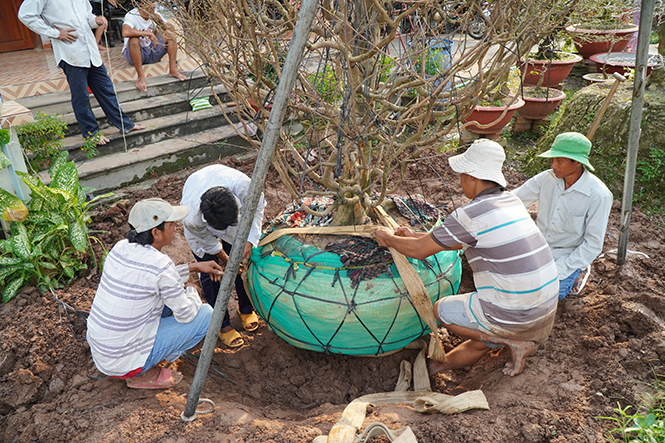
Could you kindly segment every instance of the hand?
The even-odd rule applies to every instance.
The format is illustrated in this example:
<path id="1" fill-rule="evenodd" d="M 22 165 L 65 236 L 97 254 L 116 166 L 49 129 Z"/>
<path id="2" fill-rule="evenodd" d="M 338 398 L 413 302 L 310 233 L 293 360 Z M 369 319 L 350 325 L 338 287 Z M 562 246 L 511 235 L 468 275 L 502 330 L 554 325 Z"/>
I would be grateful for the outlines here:
<path id="1" fill-rule="evenodd" d="M 243 261 L 248 261 L 251 256 L 252 252 L 253 245 L 249 242 L 247 242 L 243 253 Z"/>
<path id="2" fill-rule="evenodd" d="M 103 27 L 105 30 L 107 27 L 107 23 L 108 25 L 106 18 L 103 16 L 97 16 L 95 20 L 98 26 Z"/>
<path id="3" fill-rule="evenodd" d="M 216 256 L 219 260 L 219 261 L 222 266 L 226 266 L 229 257 L 228 256 L 224 250 L 222 248 L 216 255 Z"/>
<path id="4" fill-rule="evenodd" d="M 399 227 L 395 232 L 396 237 L 397 236 L 404 237 L 417 237 L 413 230 L 412 230 L 408 227 Z"/>
<path id="5" fill-rule="evenodd" d="M 213 260 L 201 262 L 194 263 L 190 265 L 190 270 L 194 270 L 201 273 L 208 273 L 211 279 L 216 282 L 221 280 L 223 274 L 223 270 L 221 266 Z"/>
<path id="6" fill-rule="evenodd" d="M 118 6 L 115 0 L 107 0 L 108 3 L 114 7 L 117 8 Z"/>
<path id="7" fill-rule="evenodd" d="M 72 43 L 76 41 L 78 36 L 74 33 L 77 31 L 73 28 L 68 28 L 70 29 L 58 29 L 58 30 L 60 34 L 58 38 L 60 40 L 64 41 L 68 43 Z"/>
<path id="8" fill-rule="evenodd" d="M 383 227 L 375 231 L 374 235 L 375 239 L 380 246 L 387 247 L 390 245 L 388 243 L 390 238 L 394 236 L 393 231 L 387 228 Z"/>
<path id="9" fill-rule="evenodd" d="M 147 36 L 150 38 L 151 42 L 155 44 L 159 44 L 159 40 L 158 40 L 156 35 L 154 33 L 147 31 L 150 33 Z"/>

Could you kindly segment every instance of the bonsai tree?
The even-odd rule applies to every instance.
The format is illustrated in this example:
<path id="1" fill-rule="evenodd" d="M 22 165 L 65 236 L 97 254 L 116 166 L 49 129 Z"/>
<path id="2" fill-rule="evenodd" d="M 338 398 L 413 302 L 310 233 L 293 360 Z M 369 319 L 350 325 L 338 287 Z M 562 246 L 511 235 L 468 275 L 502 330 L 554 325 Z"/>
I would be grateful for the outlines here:
<path id="1" fill-rule="evenodd" d="M 334 224 L 362 223 L 370 209 L 381 204 L 385 196 L 401 185 L 401 174 L 407 162 L 434 146 L 441 146 L 446 135 L 458 130 L 460 123 L 489 91 L 504 91 L 501 87 L 519 56 L 563 23 L 576 3 L 563 0 L 496 0 L 487 23 L 487 34 L 481 42 L 467 40 L 465 36 L 447 34 L 437 2 L 430 0 L 403 2 L 360 0 L 355 2 L 322 0 L 309 37 L 304 60 L 298 70 L 298 79 L 288 106 L 287 119 L 300 121 L 304 129 L 296 134 L 284 130 L 272 161 L 294 201 L 310 214 L 322 216 L 334 213 Z M 210 75 L 218 80 L 237 105 L 227 119 L 238 119 L 245 124 L 253 123 L 263 131 L 298 14 L 298 2 L 235 0 L 175 0 L 174 16 L 181 29 L 186 48 L 203 62 Z M 464 0 L 458 29 L 463 29 L 481 10 L 480 0 Z M 322 213 L 302 204 L 305 197 L 328 194 L 335 202 Z M 399 27 L 409 22 L 409 35 L 402 34 Z M 260 146 L 260 139 L 244 135 L 255 146 Z"/>

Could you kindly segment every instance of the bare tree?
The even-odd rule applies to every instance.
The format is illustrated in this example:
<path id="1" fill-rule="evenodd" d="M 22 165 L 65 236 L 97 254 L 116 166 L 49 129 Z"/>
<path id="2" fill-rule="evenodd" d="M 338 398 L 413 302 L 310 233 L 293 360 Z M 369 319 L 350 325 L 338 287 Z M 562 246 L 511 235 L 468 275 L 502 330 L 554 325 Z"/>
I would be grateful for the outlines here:
<path id="1" fill-rule="evenodd" d="M 495 0 L 488 4 L 477 0 L 450 1 L 440 0 L 388 1 L 384 0 L 321 0 L 285 119 L 300 121 L 304 128 L 300 131 L 284 131 L 272 162 L 295 201 L 302 203 L 305 196 L 326 195 L 334 197 L 335 201 L 323 214 L 302 205 L 309 212 L 319 216 L 334 210 L 336 224 L 358 223 L 365 217 L 367 209 L 379 205 L 388 193 L 399 186 L 406 161 L 418 157 L 424 150 L 440 145 L 447 135 L 460 129 L 464 119 L 479 102 L 491 94 L 506 94 L 504 86 L 510 70 L 519 58 L 544 36 L 560 26 L 573 7 L 575 0 Z M 238 105 L 225 116 L 230 120 L 256 124 L 262 131 L 270 112 L 272 99 L 298 15 L 298 1 L 281 0 L 176 0 L 175 14 L 187 49 L 204 63 L 208 72 L 218 80 Z M 470 40 L 463 32 L 480 25 L 487 27 L 480 41 Z M 257 147 L 261 139 L 245 136 Z"/>

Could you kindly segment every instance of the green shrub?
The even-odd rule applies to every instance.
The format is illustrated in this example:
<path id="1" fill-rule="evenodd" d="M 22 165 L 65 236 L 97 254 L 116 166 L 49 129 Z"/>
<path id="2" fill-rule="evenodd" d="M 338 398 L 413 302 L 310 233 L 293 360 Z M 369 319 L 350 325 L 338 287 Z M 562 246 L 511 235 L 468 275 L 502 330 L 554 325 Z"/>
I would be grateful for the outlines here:
<path id="1" fill-rule="evenodd" d="M 21 145 L 29 160 L 30 165 L 34 171 L 39 171 L 50 167 L 55 157 L 60 153 L 60 149 L 63 148 L 62 140 L 67 126 L 57 115 L 53 116 L 48 115 L 38 110 L 36 119 L 32 122 L 22 124 L 17 127 L 17 134 Z"/>
<path id="2" fill-rule="evenodd" d="M 31 191 L 31 200 L 28 204 L 29 213 L 26 220 L 21 222 L 13 221 L 10 225 L 10 238 L 0 241 L 0 288 L 4 302 L 11 300 L 23 286 L 36 285 L 43 291 L 58 288 L 72 281 L 79 271 L 89 268 L 85 261 L 88 252 L 92 268 L 96 268 L 97 264 L 93 251 L 87 225 L 90 221 L 88 212 L 95 201 L 110 194 L 96 197 L 86 203 L 86 193 L 93 189 L 82 187 L 79 183 L 78 172 L 73 161 L 67 162 L 68 152 L 62 152 L 55 159 L 49 173 L 52 181 L 49 186 L 44 185 L 39 178 L 22 172 L 18 172 Z M 4 211 L 0 205 L 0 214 Z"/>

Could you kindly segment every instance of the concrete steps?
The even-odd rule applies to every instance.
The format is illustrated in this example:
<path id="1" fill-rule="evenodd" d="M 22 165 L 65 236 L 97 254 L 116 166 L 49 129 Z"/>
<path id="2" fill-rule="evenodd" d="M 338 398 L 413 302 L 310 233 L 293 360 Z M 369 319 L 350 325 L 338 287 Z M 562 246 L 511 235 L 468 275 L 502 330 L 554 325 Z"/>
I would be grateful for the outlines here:
<path id="1" fill-rule="evenodd" d="M 90 100 L 102 133 L 110 140 L 107 144 L 97 146 L 97 154 L 90 159 L 82 149 L 84 142 L 71 108 L 69 92 L 61 92 L 20 99 L 20 103 L 29 108 L 36 117 L 37 110 L 49 114 L 59 114 L 68 127 L 63 144 L 69 155 L 69 159 L 77 162 L 80 184 L 97 189 L 97 193 L 116 189 L 164 173 L 172 173 L 189 166 L 211 162 L 219 158 L 247 151 L 251 147 L 237 132 L 236 127 L 241 128 L 235 113 L 234 105 L 221 86 L 216 86 L 215 90 L 224 106 L 219 106 L 212 95 L 210 82 L 201 72 L 184 72 L 188 79 L 182 82 L 166 75 L 147 78 L 148 93 L 137 91 L 133 81 L 116 83 L 116 87 L 121 107 L 135 123 L 143 125 L 146 129 L 132 131 L 123 135 L 120 130 L 111 126 L 95 100 Z M 192 112 L 189 99 L 210 96 L 211 109 Z M 41 176 L 45 183 L 49 181 L 48 174 L 44 171 Z"/>

